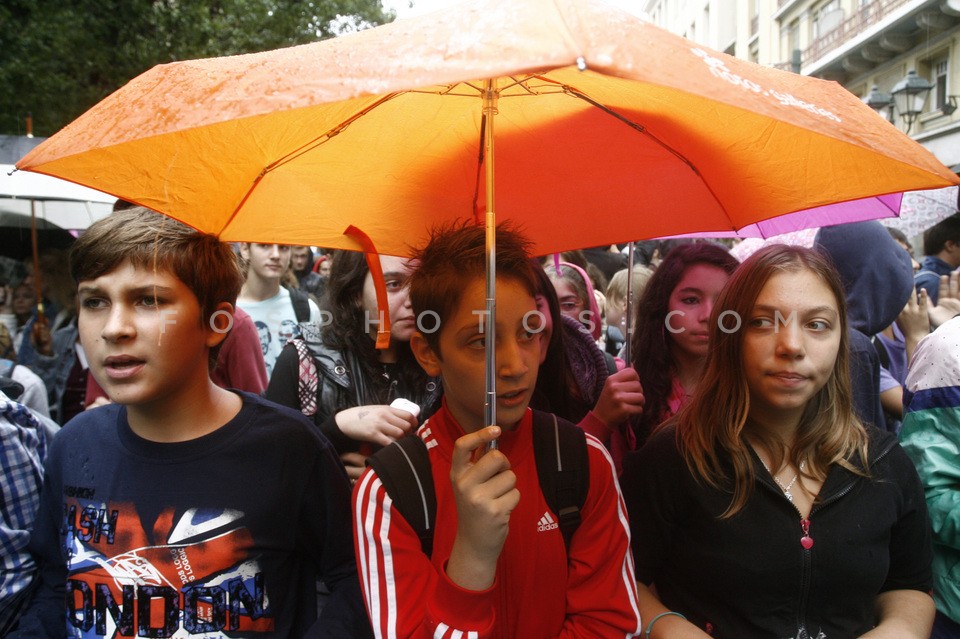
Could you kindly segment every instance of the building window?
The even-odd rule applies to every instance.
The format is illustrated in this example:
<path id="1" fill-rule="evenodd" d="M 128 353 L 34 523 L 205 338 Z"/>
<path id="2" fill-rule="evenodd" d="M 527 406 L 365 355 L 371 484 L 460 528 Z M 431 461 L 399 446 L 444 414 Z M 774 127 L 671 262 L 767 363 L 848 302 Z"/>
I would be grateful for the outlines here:
<path id="1" fill-rule="evenodd" d="M 800 28 L 799 19 L 794 19 L 789 25 L 787 30 L 785 42 L 786 46 L 786 50 L 782 53 L 784 59 L 788 60 L 792 59 L 793 51 L 800 49 Z"/>
<path id="2" fill-rule="evenodd" d="M 843 13 L 839 0 L 830 0 L 814 10 L 813 14 L 812 27 L 813 31 L 812 35 L 813 41 L 823 36 L 838 27 L 842 21 Z"/>
<path id="3" fill-rule="evenodd" d="M 933 70 L 933 80 L 934 84 L 932 109 L 936 110 L 942 108 L 948 99 L 948 90 L 947 81 L 949 70 L 948 57 L 944 57 L 936 59 L 932 62 L 931 66 Z"/>

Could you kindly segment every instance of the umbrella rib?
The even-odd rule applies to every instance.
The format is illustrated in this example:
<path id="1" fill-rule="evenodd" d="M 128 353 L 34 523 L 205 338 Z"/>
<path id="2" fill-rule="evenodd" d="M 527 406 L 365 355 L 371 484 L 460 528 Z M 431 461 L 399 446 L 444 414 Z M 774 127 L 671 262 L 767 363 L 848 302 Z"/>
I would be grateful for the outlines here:
<path id="1" fill-rule="evenodd" d="M 530 95 L 538 95 L 538 92 L 529 87 L 527 83 L 531 78 L 537 78 L 540 76 L 533 75 L 529 75 L 521 79 L 513 76 L 509 76 L 512 81 L 513 82 L 504 86 L 499 89 L 501 93 L 513 87 L 518 86 Z"/>
<path id="2" fill-rule="evenodd" d="M 541 76 L 534 76 L 545 82 L 560 86 L 565 93 L 586 102 L 592 106 L 617 119 L 638 132 L 646 136 L 688 166 L 700 180 L 705 189 L 709 192 L 718 206 L 726 212 L 726 209 L 720 199 L 695 165 L 681 153 L 650 132 L 646 127 L 633 121 L 590 97 L 578 90 L 568 85 L 555 82 L 548 78 Z"/>
<path id="3" fill-rule="evenodd" d="M 395 92 L 385 96 L 374 103 L 357 112 L 344 121 L 325 132 L 270 164 L 263 169 L 258 179 L 267 173 L 305 154 L 341 133 L 352 123 L 389 101 L 406 92 Z"/>
<path id="4" fill-rule="evenodd" d="M 565 92 L 570 95 L 582 100 L 617 119 L 642 134 L 646 136 L 679 159 L 685 164 L 689 166 L 694 173 L 702 178 L 701 173 L 691 161 L 678 151 L 651 133 L 647 128 L 640 124 L 635 122 L 575 89 L 567 85 L 562 85 Z"/>
<path id="5" fill-rule="evenodd" d="M 463 97 L 475 98 L 482 94 L 483 89 L 470 82 L 465 81 L 445 86 L 442 90 L 435 90 L 413 89 L 406 91 L 406 93 L 415 93 L 427 95 L 433 95 Z M 528 95 L 539 95 L 542 93 L 529 87 L 527 83 L 531 78 L 540 78 L 540 76 L 534 75 L 529 75 L 522 78 L 512 76 L 508 76 L 512 82 L 503 86 L 498 88 L 499 97 L 521 97 L 516 95 L 504 96 L 503 92 L 514 87 L 520 87 Z M 455 92 L 456 87 L 468 87 L 477 93 L 467 93 Z M 557 87 L 557 93 L 563 92 L 563 87 Z M 550 86 L 556 86 L 555 83 Z"/>
<path id="6" fill-rule="evenodd" d="M 418 93 L 448 95 L 460 95 L 453 92 L 456 86 L 467 86 L 476 90 L 480 94 L 480 88 L 468 82 L 462 82 L 449 85 L 442 91 L 431 91 L 415 90 L 394 92 L 383 97 L 367 107 L 359 111 L 344 121 L 263 168 L 257 176 L 232 213 L 220 228 L 220 234 L 229 227 L 264 177 L 270 172 L 288 163 L 318 147 L 344 131 L 350 124 L 391 100 L 405 93 Z M 529 93 L 534 95 L 538 93 L 526 85 L 526 81 L 530 78 L 541 76 L 532 75 L 522 79 L 511 76 L 512 83 L 508 87 L 519 86 Z M 478 166 L 482 166 L 484 158 L 481 144 Z M 570 91 L 568 87 L 563 85 L 562 90 Z M 466 97 L 475 97 L 468 94 L 462 94 Z M 475 195 L 475 203 L 478 196 L 478 191 Z"/>
<path id="7" fill-rule="evenodd" d="M 482 88 L 478 87 L 470 82 L 458 82 L 453 84 L 445 85 L 442 90 L 411 89 L 403 92 L 406 93 L 418 94 L 475 98 L 482 94 Z M 464 86 L 474 90 L 476 93 L 455 93 L 454 90 L 459 86 Z"/>
<path id="8" fill-rule="evenodd" d="M 350 124 L 369 113 L 378 107 L 406 92 L 401 91 L 388 94 L 365 108 L 357 112 L 344 121 L 325 132 L 263 168 L 253 181 L 251 185 L 231 214 L 221 226 L 218 236 L 226 230 L 237 216 L 262 180 L 268 173 L 301 156 L 316 148 L 344 131 Z"/>
<path id="9" fill-rule="evenodd" d="M 475 191 L 473 201 L 473 207 L 475 218 L 477 215 L 480 190 L 480 185 L 485 155 L 485 135 L 487 123 L 487 113 L 482 113 L 481 118 L 480 133 L 478 155 L 477 171 L 475 179 Z"/>

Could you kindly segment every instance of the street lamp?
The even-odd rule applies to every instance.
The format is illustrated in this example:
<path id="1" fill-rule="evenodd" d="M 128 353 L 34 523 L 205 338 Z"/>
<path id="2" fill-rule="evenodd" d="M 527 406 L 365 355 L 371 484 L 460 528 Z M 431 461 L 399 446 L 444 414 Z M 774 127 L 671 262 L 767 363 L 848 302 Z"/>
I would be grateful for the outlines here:
<path id="1" fill-rule="evenodd" d="M 863 99 L 864 103 L 893 124 L 894 118 L 893 109 L 894 101 L 890 94 L 884 93 L 880 91 L 878 85 L 873 85 L 869 93 Z"/>
<path id="2" fill-rule="evenodd" d="M 895 109 L 907 124 L 906 132 L 909 133 L 913 123 L 923 111 L 928 97 L 935 85 L 928 80 L 917 75 L 916 71 L 911 69 L 903 79 L 895 85 L 891 92 Z"/>

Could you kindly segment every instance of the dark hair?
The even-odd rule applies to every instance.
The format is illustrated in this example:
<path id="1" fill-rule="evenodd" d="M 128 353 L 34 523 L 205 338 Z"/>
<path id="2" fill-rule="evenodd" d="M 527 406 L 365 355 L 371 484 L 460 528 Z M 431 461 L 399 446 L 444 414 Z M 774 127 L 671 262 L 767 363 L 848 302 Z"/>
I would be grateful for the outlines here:
<path id="1" fill-rule="evenodd" d="M 585 255 L 582 250 L 578 249 L 576 250 L 564 251 L 559 254 L 560 261 L 574 264 L 585 270 L 587 269 L 589 263 Z M 543 259 L 551 266 L 554 262 L 553 254 Z"/>
<path id="2" fill-rule="evenodd" d="M 896 228 L 890 227 L 885 227 L 889 235 L 896 241 L 903 244 L 909 246 L 910 244 L 909 240 L 905 233 L 901 230 Z"/>
<path id="3" fill-rule="evenodd" d="M 537 294 L 544 295 L 552 322 L 553 328 L 545 359 L 539 368 L 534 398 L 530 401 L 532 407 L 554 413 L 570 421 L 577 422 L 593 406 L 586 406 L 573 395 L 578 387 L 568 362 L 564 338 L 564 334 L 558 298 L 554 286 L 544 269 L 534 259 L 533 264 L 533 272 L 537 282 Z M 577 414 L 581 415 L 574 419 Z"/>
<path id="4" fill-rule="evenodd" d="M 930 256 L 934 256 L 944 249 L 948 240 L 960 244 L 960 214 L 954 213 L 926 231 L 923 236 L 923 244 L 924 254 Z"/>
<path id="5" fill-rule="evenodd" d="M 364 379 L 380 392 L 386 392 L 389 383 L 379 372 L 379 356 L 375 346 L 375 340 L 366 332 L 367 324 L 363 304 L 363 289 L 369 269 L 364 252 L 337 250 L 333 260 L 325 297 L 325 309 L 331 313 L 330 323 L 324 326 L 322 333 L 322 341 L 333 349 L 354 353 L 362 369 L 353 373 L 362 374 Z M 413 355 L 408 342 L 398 342 L 394 340 L 391 345 L 397 357 L 399 374 L 405 388 L 413 389 L 422 387 L 427 377 Z"/>
<path id="6" fill-rule="evenodd" d="M 201 322 L 207 326 L 218 305 L 225 302 L 234 306 L 243 282 L 243 277 L 236 254 L 231 246 L 213 235 L 198 231 L 176 220 L 140 206 L 121 210 L 93 223 L 72 245 L 69 258 L 71 275 L 77 283 L 94 279 L 108 273 L 127 260 L 138 269 L 168 271 L 180 280 L 196 296 L 201 312 Z M 214 364 L 222 342 L 210 350 L 210 360 Z"/>
<path id="7" fill-rule="evenodd" d="M 423 317 L 425 313 L 435 313 L 436 317 L 423 322 L 438 321 L 441 329 L 423 334 L 430 347 L 440 356 L 439 341 L 445 323 L 460 305 L 464 290 L 472 281 L 485 279 L 487 261 L 485 228 L 471 222 L 461 221 L 432 229 L 428 243 L 412 256 L 419 264 L 409 280 L 411 304 L 416 317 Z M 537 291 L 536 279 L 529 258 L 530 242 L 509 224 L 499 224 L 496 230 L 496 276 L 498 280 L 507 279 L 520 282 L 533 298 Z"/>
<path id="8" fill-rule="evenodd" d="M 336 252 L 337 256 L 331 269 L 326 294 L 326 308 L 331 314 L 331 321 L 323 329 L 323 340 L 327 345 L 337 349 L 364 350 L 362 346 L 369 346 L 371 355 L 375 350 L 365 329 L 362 295 L 366 276 L 370 271 L 363 252 L 341 250 Z"/>
<path id="9" fill-rule="evenodd" d="M 121 199 L 117 199 L 112 206 L 112 212 L 118 212 L 122 210 L 130 209 L 136 207 L 137 205 L 131 202 Z"/>
<path id="10" fill-rule="evenodd" d="M 307 245 L 291 245 L 291 261 L 288 271 L 294 274 L 297 286 L 299 289 L 299 277 L 301 277 L 301 273 L 306 274 L 310 273 L 316 260 L 316 256 L 311 246 Z M 303 270 L 297 271 L 293 266 L 293 260 L 294 252 L 305 247 L 307 250 L 307 260 Z"/>
<path id="11" fill-rule="evenodd" d="M 638 441 L 642 443 L 659 423 L 667 407 L 667 401 L 671 391 L 674 366 L 665 326 L 670 297 L 686 271 L 693 265 L 703 264 L 719 268 L 730 274 L 736 269 L 738 262 L 725 248 L 709 243 L 686 243 L 673 247 L 653 273 L 636 304 L 633 339 L 631 343 L 631 356 L 643 387 L 645 401 L 643 412 L 637 422 Z"/>

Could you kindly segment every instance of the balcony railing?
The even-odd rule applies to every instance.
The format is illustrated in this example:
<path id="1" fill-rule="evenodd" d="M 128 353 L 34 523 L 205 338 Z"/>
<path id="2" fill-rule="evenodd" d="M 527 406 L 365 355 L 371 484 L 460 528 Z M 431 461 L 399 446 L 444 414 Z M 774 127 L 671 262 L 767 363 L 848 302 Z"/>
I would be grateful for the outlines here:
<path id="1" fill-rule="evenodd" d="M 751 37 L 757 34 L 759 29 L 759 15 L 755 15 L 751 18 L 750 25 L 750 35 Z"/>
<path id="2" fill-rule="evenodd" d="M 804 66 L 816 61 L 826 54 L 837 49 L 840 45 L 861 33 L 871 26 L 879 22 L 888 15 L 912 0 L 876 0 L 862 6 L 850 17 L 843 21 L 834 29 L 813 41 L 802 53 L 802 59 Z M 788 68 L 790 63 L 785 63 Z"/>

